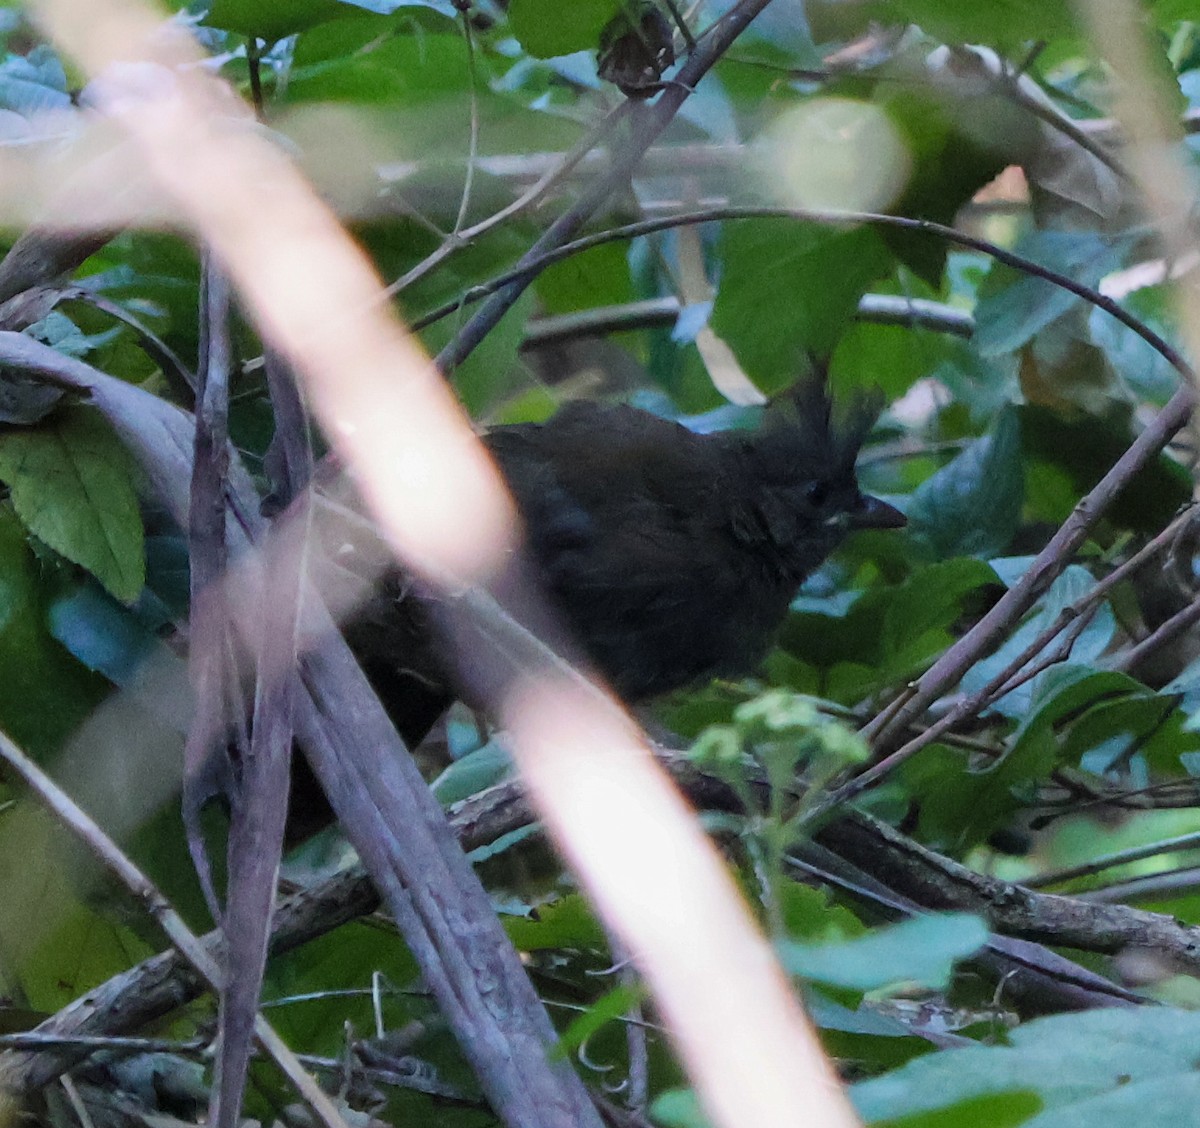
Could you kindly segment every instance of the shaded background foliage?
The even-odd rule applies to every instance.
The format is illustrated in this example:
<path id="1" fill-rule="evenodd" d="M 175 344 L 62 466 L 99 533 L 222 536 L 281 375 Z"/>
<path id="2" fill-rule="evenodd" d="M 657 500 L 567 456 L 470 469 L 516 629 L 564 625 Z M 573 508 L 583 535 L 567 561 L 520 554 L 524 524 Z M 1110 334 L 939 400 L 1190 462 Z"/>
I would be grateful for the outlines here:
<path id="1" fill-rule="evenodd" d="M 966 6 L 944 0 L 813 4 L 776 0 L 700 86 L 594 230 L 708 205 L 849 206 L 953 224 L 1017 252 L 1041 273 L 916 230 L 763 217 L 713 220 L 606 242 L 552 264 L 451 378 L 463 402 L 483 424 L 537 420 L 576 396 L 621 398 L 701 428 L 751 425 L 746 380 L 770 395 L 815 359 L 826 361 L 835 392 L 880 386 L 890 402 L 862 461 L 862 482 L 909 513 L 906 534 L 861 534 L 806 584 L 759 678 L 682 693 L 658 706 L 654 721 L 701 745 L 701 763 L 745 789 L 744 751 L 771 785 L 750 819 L 709 816 L 847 1074 L 869 1121 L 917 1125 L 1114 1123 L 1191 1116 L 1195 986 L 1160 959 L 1089 954 L 1087 966 L 1170 1006 L 1038 1019 L 966 963 L 989 936 L 979 917 L 945 914 L 885 925 L 897 908 L 783 872 L 813 806 L 783 794 L 798 767 L 815 788 L 863 755 L 838 725 L 866 722 L 989 609 L 1178 386 L 1179 374 L 1137 333 L 1045 276 L 1050 271 L 1113 296 L 1155 333 L 1174 336 L 1159 250 L 1121 170 L 1109 81 L 1061 0 Z M 1148 653 L 1133 647 L 1192 605 L 1197 581 L 1188 503 L 1192 452 L 1183 440 L 1135 477 L 1069 565 L 996 651 L 975 664 L 925 723 L 986 686 L 1065 610 L 1078 625 L 1052 665 L 1008 688 L 857 801 L 928 847 L 1006 882 L 1034 881 L 1101 856 L 1195 832 L 1200 653 L 1186 631 Z M 259 84 L 267 127 L 319 183 L 389 282 L 514 201 L 621 100 L 595 73 L 594 47 L 619 0 L 477 2 L 466 20 L 450 0 L 216 0 L 180 8 L 225 75 L 247 92 Z M 64 746 L 87 717 L 181 748 L 187 708 L 143 686 L 147 658 L 179 662 L 173 629 L 186 618 L 187 565 L 184 535 L 153 507 L 123 446 L 89 406 L 10 381 L 0 402 L 0 726 L 72 780 L 92 745 Z M 298 1049 L 335 1060 L 354 1031 L 372 1032 L 392 1075 L 355 1074 L 348 1105 L 448 1124 L 492 1122 L 402 946 L 386 927 L 354 922 L 271 962 L 272 1018 Z M 628 1081 L 627 1014 L 640 1003 L 594 915 L 532 833 L 521 830 L 477 852 L 490 891 L 588 1079 Z M 116 233 L 22 326 L 33 337 L 169 399 L 182 394 L 154 341 L 191 365 L 198 349 L 197 256 L 183 240 L 159 231 Z M 49 826 L 36 882 L 16 882 L 0 922 L 7 1030 L 20 1030 L 155 950 L 154 934 L 116 898 L 97 893 Z M 503 274 L 606 158 L 596 151 L 549 190 L 549 201 L 485 229 L 397 296 L 405 316 L 418 321 L 426 348 L 438 351 L 465 319 L 476 288 Z M 14 7 L 0 8 L 0 144 L 51 145 L 68 135 L 80 83 Z M 1068 892 L 1136 903 L 1192 925 L 1200 915 L 1189 853 L 1175 849 L 1062 881 Z M 1200 104 L 1200 24 L 1188 2 L 1144 4 L 1160 79 L 1187 131 L 1178 148 L 1194 173 Z M 454 713 L 423 755 L 444 803 L 464 799 L 506 776 L 507 756 L 465 713 Z M 156 796 L 130 847 L 199 927 L 205 923 L 171 798 Z M 231 431 L 262 483 L 273 426 L 255 333 L 239 325 Z M 648 1094 L 660 1122 L 693 1124 L 698 1116 L 660 1039 L 650 1032 Z M 203 1078 L 183 1052 L 147 1066 L 188 1117 Z M 324 875 L 344 859 L 332 836 L 289 862 L 295 879 Z M 141 798 L 119 762 L 88 766 L 114 808 Z M 284 1099 L 272 1073 L 257 1065 L 250 1110 L 268 1116 Z M 181 1009 L 166 1033 L 184 1042 L 208 1028 L 210 1004 Z M 1160 553 L 1111 588 L 1096 586 L 1155 536 Z M 898 324 L 872 314 L 868 295 L 911 303 Z M 133 1094 L 137 1083 L 111 1063 L 94 1067 L 104 1085 Z M 714 372 L 713 334 L 738 362 L 731 384 Z M 44 935 L 24 927 L 51 900 L 61 923 Z M 699 31 L 731 5 L 714 0 L 689 15 Z M 970 336 L 954 328 L 954 311 L 972 315 Z M 935 302 L 932 321 L 917 318 L 914 302 Z"/>

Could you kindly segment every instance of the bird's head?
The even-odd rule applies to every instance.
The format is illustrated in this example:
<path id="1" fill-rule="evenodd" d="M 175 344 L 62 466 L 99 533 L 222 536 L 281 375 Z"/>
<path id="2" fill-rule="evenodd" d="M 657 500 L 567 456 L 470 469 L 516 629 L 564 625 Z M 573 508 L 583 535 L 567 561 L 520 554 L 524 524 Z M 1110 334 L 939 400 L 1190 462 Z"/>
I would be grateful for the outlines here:
<path id="1" fill-rule="evenodd" d="M 755 534 L 770 542 L 784 567 L 803 576 L 817 566 L 852 530 L 899 528 L 907 522 L 903 514 L 893 506 L 860 490 L 854 465 L 861 447 L 883 404 L 878 396 L 860 396 L 836 414 L 830 401 L 824 379 L 815 376 L 802 380 L 768 407 L 761 429 L 742 440 L 746 468 L 752 487 Z"/>

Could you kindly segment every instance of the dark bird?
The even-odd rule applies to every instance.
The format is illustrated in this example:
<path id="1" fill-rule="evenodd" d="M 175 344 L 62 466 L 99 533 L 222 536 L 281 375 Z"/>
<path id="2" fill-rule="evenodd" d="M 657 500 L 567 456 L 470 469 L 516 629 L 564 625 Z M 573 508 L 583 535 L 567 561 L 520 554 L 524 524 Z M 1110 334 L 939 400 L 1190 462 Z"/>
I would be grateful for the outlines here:
<path id="1" fill-rule="evenodd" d="M 877 412 L 864 403 L 853 408 L 839 425 L 820 384 L 812 379 L 769 409 L 758 431 L 728 431 L 705 435 L 633 407 L 574 402 L 544 423 L 496 427 L 483 437 L 514 495 L 545 592 L 596 667 L 626 700 L 638 701 L 710 678 L 745 674 L 763 656 L 800 585 L 854 529 L 902 527 L 906 520 L 896 508 L 859 491 L 854 459 Z M 347 630 L 352 645 L 375 666 L 405 662 L 405 643 L 416 640 L 411 629 L 388 638 L 406 601 L 393 583 L 359 612 Z"/>
<path id="2" fill-rule="evenodd" d="M 801 584 L 854 529 L 902 527 L 906 519 L 897 509 L 860 491 L 855 472 L 856 455 L 878 411 L 863 402 L 835 421 L 821 382 L 812 378 L 768 408 L 759 430 L 701 434 L 633 407 L 574 402 L 543 423 L 496 427 L 483 437 L 513 493 L 544 592 L 595 668 L 626 701 L 637 702 L 717 676 L 745 675 L 763 657 Z M 420 741 L 452 699 L 451 680 L 431 645 L 428 616 L 399 573 L 392 572 L 345 626 L 346 635 L 410 748 Z"/>

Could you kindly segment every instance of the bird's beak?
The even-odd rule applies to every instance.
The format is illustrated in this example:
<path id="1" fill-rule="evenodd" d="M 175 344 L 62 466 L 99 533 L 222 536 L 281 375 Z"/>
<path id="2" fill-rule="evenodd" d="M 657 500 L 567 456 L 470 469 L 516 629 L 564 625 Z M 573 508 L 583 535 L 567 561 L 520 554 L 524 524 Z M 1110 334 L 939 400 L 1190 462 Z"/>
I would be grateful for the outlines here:
<path id="1" fill-rule="evenodd" d="M 851 529 L 892 529 L 904 527 L 908 520 L 900 510 L 876 497 L 869 495 L 863 495 L 857 508 L 849 514 L 849 524 Z"/>

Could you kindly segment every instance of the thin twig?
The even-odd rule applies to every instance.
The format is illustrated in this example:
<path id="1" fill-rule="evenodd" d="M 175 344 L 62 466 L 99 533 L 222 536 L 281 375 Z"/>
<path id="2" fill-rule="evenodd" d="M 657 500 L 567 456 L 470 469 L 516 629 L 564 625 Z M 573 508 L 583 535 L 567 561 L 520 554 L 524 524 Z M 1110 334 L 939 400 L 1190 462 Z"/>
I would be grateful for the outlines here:
<path id="1" fill-rule="evenodd" d="M 465 223 L 469 211 L 478 155 L 480 122 L 477 65 L 474 40 L 469 9 L 459 8 L 459 15 L 466 52 L 469 99 L 469 137 L 467 163 L 458 211 L 452 233 L 458 236 Z"/>
<path id="2" fill-rule="evenodd" d="M 823 813 L 851 800 L 877 784 L 924 748 L 940 739 L 955 726 L 980 711 L 1051 665 L 1068 657 L 1075 640 L 1110 591 L 1170 545 L 1182 523 L 1192 519 L 1189 511 L 1174 518 L 1170 525 L 1132 557 L 1095 584 L 1086 594 L 1066 608 L 1016 656 L 978 691 L 966 697 L 954 708 L 932 725 L 828 795 L 819 806 L 819 812 Z M 1026 669 L 1054 638 L 1069 627 L 1066 644 L 1045 660 Z M 878 718 L 862 729 L 869 740 L 873 727 L 878 732 L 893 731 L 901 710 L 897 710 L 881 722 Z M 956 647 L 968 640 L 973 632 L 968 632 Z"/>
<path id="3" fill-rule="evenodd" d="M 628 103 L 621 103 L 585 134 L 570 151 L 557 160 L 526 192 L 497 212 L 466 229 L 450 235 L 441 235 L 442 241 L 433 252 L 384 289 L 382 299 L 397 296 L 423 278 L 457 251 L 501 224 L 531 208 L 545 197 L 552 189 L 569 175 L 615 127 L 628 111 Z"/>
<path id="4" fill-rule="evenodd" d="M 723 206 L 642 220 L 567 242 L 556 242 L 539 250 L 547 240 L 545 236 L 516 266 L 414 320 L 413 328 L 417 331 L 453 313 L 473 301 L 508 293 L 510 287 L 527 282 L 547 267 L 598 246 L 617 241 L 623 241 L 680 226 L 711 222 L 759 219 L 785 219 L 841 226 L 870 224 L 925 234 L 980 251 L 1019 271 L 1044 280 L 1075 295 L 1109 314 L 1144 340 L 1184 376 L 1190 378 L 1191 368 L 1181 353 L 1132 314 L 1098 290 L 979 237 L 933 221 L 877 213 L 748 206 Z"/>
<path id="5" fill-rule="evenodd" d="M 1161 624 L 1146 638 L 1120 655 L 1109 664 L 1109 668 L 1127 673 L 1135 670 L 1152 654 L 1175 640 L 1200 621 L 1200 599 L 1197 599 L 1170 617 Z"/>
<path id="6" fill-rule="evenodd" d="M 1100 856 L 1086 863 L 1039 874 L 1022 882 L 1029 888 L 1043 888 L 1047 886 L 1061 884 L 1083 877 L 1092 876 L 1104 870 L 1166 854 L 1200 848 L 1200 832 L 1194 832 L 1172 838 Z"/>

